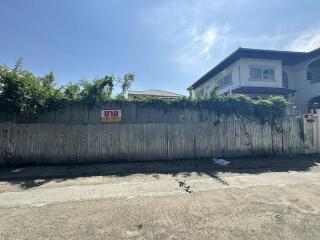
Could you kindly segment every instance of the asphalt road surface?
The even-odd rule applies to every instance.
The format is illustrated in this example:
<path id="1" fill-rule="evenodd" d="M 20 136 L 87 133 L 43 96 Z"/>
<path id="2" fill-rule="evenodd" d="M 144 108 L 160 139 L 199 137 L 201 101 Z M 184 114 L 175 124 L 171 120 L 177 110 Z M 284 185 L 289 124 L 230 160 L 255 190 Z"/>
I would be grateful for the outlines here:
<path id="1" fill-rule="evenodd" d="M 224 167 L 216 165 L 210 160 L 117 164 L 108 164 L 73 166 L 40 166 L 0 169 L 0 239 L 146 239 L 309 239 L 320 239 L 320 155 L 315 155 L 251 159 L 232 159 L 230 166 Z"/>

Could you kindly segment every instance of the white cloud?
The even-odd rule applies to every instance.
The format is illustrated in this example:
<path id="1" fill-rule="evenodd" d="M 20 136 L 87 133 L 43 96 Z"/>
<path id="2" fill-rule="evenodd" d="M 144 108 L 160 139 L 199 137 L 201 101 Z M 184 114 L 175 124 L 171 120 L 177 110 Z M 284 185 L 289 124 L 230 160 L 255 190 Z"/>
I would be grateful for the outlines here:
<path id="1" fill-rule="evenodd" d="M 308 31 L 302 32 L 295 40 L 294 39 L 290 45 L 290 50 L 295 51 L 310 51 L 320 47 L 320 29 L 318 26 L 317 28 L 311 29 Z"/>
<path id="2" fill-rule="evenodd" d="M 201 72 L 206 71 L 208 67 L 212 67 L 213 56 L 217 57 L 216 51 L 221 52 L 225 46 L 224 42 L 225 36 L 231 29 L 230 25 L 226 23 L 221 23 L 212 19 L 213 15 L 222 8 L 227 1 L 225 0 L 187 0 L 183 1 L 179 0 L 171 0 L 161 4 L 147 12 L 143 12 L 143 20 L 153 31 L 161 41 L 170 51 L 172 61 L 180 66 L 187 71 L 194 71 Z M 223 47 L 216 49 L 218 45 Z"/>
<path id="3" fill-rule="evenodd" d="M 193 67 L 197 67 L 201 65 L 205 65 L 208 61 L 212 60 L 214 49 L 218 44 L 222 44 L 221 40 L 222 40 L 223 36 L 228 32 L 230 27 L 227 25 L 222 27 L 212 26 L 208 27 L 201 31 L 196 28 L 194 28 L 185 36 L 184 41 L 185 41 L 183 45 L 180 45 L 180 48 L 178 49 L 174 58 L 176 61 L 184 66 Z"/>
<path id="4" fill-rule="evenodd" d="M 320 28 L 312 29 L 297 36 L 296 29 L 288 29 L 287 26 L 276 25 L 269 29 L 260 29 L 256 27 L 257 23 L 246 25 L 237 24 L 237 21 L 244 23 L 243 17 L 239 15 L 233 15 L 232 18 L 226 18 L 227 14 L 231 14 L 236 7 L 242 7 L 249 1 L 238 0 L 234 0 L 232 9 L 230 6 L 230 1 L 224 0 L 163 0 L 158 5 L 143 12 L 141 16 L 144 23 L 155 36 L 161 48 L 166 50 L 169 61 L 188 75 L 197 76 L 207 71 L 233 51 L 239 47 L 284 50 L 307 51 L 320 47 Z M 221 13 L 229 9 L 225 16 Z M 242 29 L 241 26 L 248 26 Z M 272 24 L 269 20 L 267 24 Z"/>

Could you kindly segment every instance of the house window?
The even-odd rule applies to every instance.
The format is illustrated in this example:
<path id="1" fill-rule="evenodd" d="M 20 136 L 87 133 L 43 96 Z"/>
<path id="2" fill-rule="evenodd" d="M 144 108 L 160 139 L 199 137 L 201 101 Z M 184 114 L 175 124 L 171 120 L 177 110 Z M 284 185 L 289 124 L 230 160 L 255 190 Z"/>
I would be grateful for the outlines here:
<path id="1" fill-rule="evenodd" d="M 263 69 L 263 79 L 266 80 L 274 80 L 274 69 Z"/>
<path id="2" fill-rule="evenodd" d="M 313 72 L 307 72 L 307 79 L 310 83 L 311 84 L 319 83 L 320 82 L 320 78 L 318 77 L 313 77 L 315 76 L 311 73 Z"/>
<path id="3" fill-rule="evenodd" d="M 262 69 L 260 68 L 255 68 L 251 67 L 250 70 L 250 79 L 262 79 Z"/>
<path id="4" fill-rule="evenodd" d="M 275 79 L 275 72 L 274 68 L 266 67 L 250 67 L 250 80 L 259 81 L 274 81 Z"/>
<path id="5" fill-rule="evenodd" d="M 227 87 L 231 85 L 232 85 L 233 81 L 232 83 L 232 73 L 229 73 L 218 80 L 218 85 L 220 89 Z"/>
<path id="6" fill-rule="evenodd" d="M 282 72 L 282 85 L 284 88 L 288 88 L 289 86 L 289 80 L 287 72 L 283 71 Z"/>
<path id="7" fill-rule="evenodd" d="M 307 72 L 307 80 L 311 82 L 312 82 L 313 78 L 312 80 L 312 73 L 311 72 Z"/>
<path id="8" fill-rule="evenodd" d="M 308 65 L 307 70 L 307 79 L 311 85 L 312 84 L 320 83 L 320 59 L 318 59 L 312 62 L 312 63 Z"/>

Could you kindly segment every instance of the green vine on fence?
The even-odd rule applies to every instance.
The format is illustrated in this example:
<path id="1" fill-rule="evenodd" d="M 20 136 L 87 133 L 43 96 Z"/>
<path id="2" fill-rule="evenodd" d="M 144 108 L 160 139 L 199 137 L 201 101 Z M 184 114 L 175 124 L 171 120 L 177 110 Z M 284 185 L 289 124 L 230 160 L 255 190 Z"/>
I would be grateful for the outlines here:
<path id="1" fill-rule="evenodd" d="M 153 98 L 147 98 L 145 97 L 130 101 L 131 102 L 135 102 L 143 106 L 165 107 L 188 108 L 192 108 L 200 110 L 204 110 L 213 111 L 220 115 L 244 117 L 250 120 L 257 120 L 257 119 L 263 123 L 268 122 L 273 122 L 283 118 L 285 116 L 288 105 L 287 101 L 283 97 L 279 96 L 272 96 L 266 99 L 261 99 L 255 100 L 247 96 L 241 95 L 230 96 L 220 95 L 216 95 L 210 98 L 204 99 L 192 100 L 188 98 L 184 98 L 171 101 Z M 128 100 L 123 101 L 128 103 Z"/>
<path id="2" fill-rule="evenodd" d="M 254 100 L 244 95 L 230 96 L 219 95 L 215 93 L 206 99 L 183 98 L 174 100 L 165 100 L 156 98 L 144 97 L 133 99 L 129 99 L 125 97 L 135 78 L 135 75 L 131 73 L 126 74 L 122 77 L 117 77 L 113 75 L 108 75 L 91 81 L 85 80 L 61 86 L 57 86 L 54 74 L 52 72 L 40 77 L 22 68 L 22 60 L 19 60 L 12 69 L 4 65 L 0 65 L 0 112 L 13 113 L 27 115 L 34 115 L 43 112 L 61 108 L 70 105 L 84 105 L 92 107 L 96 105 L 107 103 L 114 103 L 120 105 L 134 103 L 139 105 L 160 108 L 192 108 L 202 110 L 213 111 L 220 115 L 244 117 L 249 120 L 258 120 L 264 123 L 267 122 L 274 124 L 286 114 L 287 102 L 283 97 L 270 97 L 267 99 L 262 99 Z M 117 83 L 121 91 L 119 94 L 114 94 L 114 88 Z"/>

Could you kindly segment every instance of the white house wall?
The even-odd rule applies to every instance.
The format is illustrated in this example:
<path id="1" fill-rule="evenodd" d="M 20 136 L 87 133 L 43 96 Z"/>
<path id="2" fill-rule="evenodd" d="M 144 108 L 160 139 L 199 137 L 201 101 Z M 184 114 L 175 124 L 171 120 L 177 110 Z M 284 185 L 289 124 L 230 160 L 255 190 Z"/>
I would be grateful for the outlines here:
<path id="1" fill-rule="evenodd" d="M 233 84 L 229 86 L 224 88 L 219 91 L 220 93 L 224 93 L 239 87 L 240 86 L 239 77 L 239 60 L 237 61 L 225 69 L 222 73 L 222 75 L 226 75 L 230 73 L 232 73 L 232 80 Z M 206 97 L 207 96 L 208 96 L 214 88 L 215 86 L 215 82 L 219 77 L 217 76 L 220 76 L 220 73 L 210 79 L 206 81 L 206 82 L 195 89 L 195 94 L 197 94 L 203 90 Z"/>
<path id="2" fill-rule="evenodd" d="M 282 87 L 282 65 L 281 61 L 277 60 L 252 59 L 246 58 L 242 58 L 244 59 L 240 59 L 240 64 L 241 74 L 240 85 L 242 86 L 263 87 Z M 250 80 L 250 66 L 256 66 L 271 67 L 275 69 L 275 80 L 273 81 L 256 81 Z"/>
<path id="3" fill-rule="evenodd" d="M 242 58 L 237 61 L 228 67 L 223 71 L 223 75 L 226 75 L 232 72 L 232 80 L 233 84 L 229 86 L 223 88 L 218 91 L 221 93 L 226 93 L 242 86 L 267 87 L 282 87 L 282 66 L 281 61 L 275 60 L 251 59 Z M 275 81 L 254 81 L 250 80 L 250 66 L 256 66 L 271 67 L 275 69 Z M 208 96 L 213 89 L 215 85 L 215 81 L 219 75 L 218 73 L 217 75 L 213 77 L 200 86 L 195 90 L 195 94 L 199 94 L 203 90 L 205 96 Z"/>
<path id="4" fill-rule="evenodd" d="M 289 89 L 296 90 L 296 88 L 295 84 L 293 71 L 291 66 L 282 66 L 283 71 L 285 71 L 288 75 L 288 87 Z"/>
<path id="5" fill-rule="evenodd" d="M 307 81 L 307 69 L 309 64 L 316 60 L 320 58 L 320 55 L 318 58 L 314 58 L 301 63 L 296 65 L 291 68 L 291 73 L 289 77 L 290 78 L 291 77 L 293 84 L 293 89 L 297 91 L 296 92 L 294 98 L 294 103 L 297 105 L 302 105 L 306 104 L 313 98 L 320 96 L 320 82 L 312 84 L 311 85 L 309 81 Z"/>

